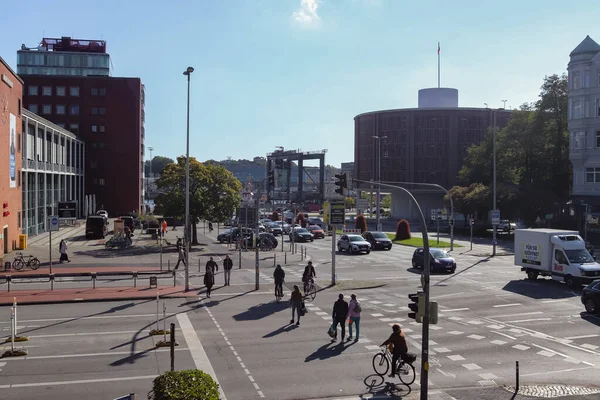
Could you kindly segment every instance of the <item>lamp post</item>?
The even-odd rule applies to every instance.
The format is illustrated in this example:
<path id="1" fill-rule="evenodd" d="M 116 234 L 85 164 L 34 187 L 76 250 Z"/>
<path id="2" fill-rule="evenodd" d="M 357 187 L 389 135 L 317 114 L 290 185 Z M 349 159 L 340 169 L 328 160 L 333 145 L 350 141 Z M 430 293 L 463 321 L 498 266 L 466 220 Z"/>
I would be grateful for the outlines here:
<path id="1" fill-rule="evenodd" d="M 148 147 L 149 153 L 150 151 L 149 168 L 149 172 L 148 176 L 146 180 L 146 199 L 149 200 L 150 198 L 149 194 L 150 190 L 150 179 L 152 175 L 152 155 L 154 148 L 155 147 Z"/>
<path id="2" fill-rule="evenodd" d="M 496 178 L 497 180 L 496 165 L 496 110 L 492 110 L 493 116 L 493 210 L 496 211 L 497 207 Z M 492 256 L 496 256 L 497 234 L 497 226 L 495 223 L 493 226 L 493 249 Z"/>
<path id="3" fill-rule="evenodd" d="M 190 185 L 190 173 L 189 150 L 190 122 L 190 80 L 191 74 L 195 69 L 192 67 L 188 67 L 183 73 L 187 78 L 187 118 L 186 141 L 186 165 L 185 208 L 185 238 L 184 242 L 185 270 L 185 292 L 189 291 L 189 262 L 190 240 L 190 217 L 189 202 L 190 191 L 189 193 Z"/>
<path id="4" fill-rule="evenodd" d="M 387 139 L 387 136 L 373 136 L 373 139 L 377 140 L 378 144 L 378 151 L 377 158 L 378 162 L 377 171 L 377 179 L 378 183 L 381 183 L 381 139 Z M 376 203 L 376 222 L 377 230 L 380 230 L 380 185 L 377 186 Z"/>

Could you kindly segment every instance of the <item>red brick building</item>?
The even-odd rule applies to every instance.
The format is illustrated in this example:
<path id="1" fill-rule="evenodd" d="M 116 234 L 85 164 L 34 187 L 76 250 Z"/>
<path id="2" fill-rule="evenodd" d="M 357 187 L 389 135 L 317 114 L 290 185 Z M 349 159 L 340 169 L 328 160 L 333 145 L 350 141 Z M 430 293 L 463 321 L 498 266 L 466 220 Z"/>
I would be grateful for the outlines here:
<path id="1" fill-rule="evenodd" d="M 18 248 L 19 235 L 21 231 L 21 218 L 22 196 L 21 187 L 22 151 L 22 94 L 23 82 L 0 56 L 0 166 L 0 202 L 2 206 L 0 217 L 0 258 L 6 253 Z"/>

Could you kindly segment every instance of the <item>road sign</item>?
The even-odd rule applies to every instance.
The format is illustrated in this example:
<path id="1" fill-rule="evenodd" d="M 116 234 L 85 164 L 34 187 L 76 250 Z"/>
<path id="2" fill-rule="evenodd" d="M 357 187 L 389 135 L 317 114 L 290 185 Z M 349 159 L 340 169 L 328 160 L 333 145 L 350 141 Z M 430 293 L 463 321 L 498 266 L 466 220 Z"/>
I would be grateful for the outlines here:
<path id="1" fill-rule="evenodd" d="M 367 210 L 369 206 L 368 205 L 368 200 L 366 199 L 357 199 L 356 202 L 356 209 L 361 210 Z"/>
<path id="2" fill-rule="evenodd" d="M 499 210 L 495 210 L 493 211 L 492 212 L 492 225 L 499 225 L 500 223 L 500 212 Z"/>
<path id="3" fill-rule="evenodd" d="M 330 225 L 343 225 L 345 222 L 345 204 L 342 202 L 335 202 L 337 203 L 332 202 L 330 205 Z"/>
<path id="4" fill-rule="evenodd" d="M 553 219 L 553 214 L 549 213 L 551 214 L 545 214 L 545 218 L 546 220 L 550 220 Z"/>
<path id="5" fill-rule="evenodd" d="M 447 210 L 445 209 L 431 209 L 431 220 L 446 220 L 448 216 L 447 215 Z"/>
<path id="6" fill-rule="evenodd" d="M 59 231 L 59 217 L 57 216 L 51 216 L 48 218 L 48 222 L 50 229 L 48 230 L 53 231 Z"/>

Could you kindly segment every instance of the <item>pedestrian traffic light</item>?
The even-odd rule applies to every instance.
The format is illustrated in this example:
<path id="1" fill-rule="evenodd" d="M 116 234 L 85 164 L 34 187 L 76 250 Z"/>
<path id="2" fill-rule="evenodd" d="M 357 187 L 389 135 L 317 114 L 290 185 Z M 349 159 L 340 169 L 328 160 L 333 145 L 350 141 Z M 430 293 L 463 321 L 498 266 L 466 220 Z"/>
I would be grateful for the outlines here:
<path id="1" fill-rule="evenodd" d="M 408 317 L 416 320 L 416 322 L 422 322 L 425 309 L 425 296 L 423 292 L 416 292 L 418 293 L 409 294 L 408 296 L 411 301 L 408 306 L 412 312 L 408 313 Z"/>
<path id="2" fill-rule="evenodd" d="M 437 324 L 438 320 L 438 303 L 434 301 L 430 301 L 429 306 L 430 311 L 429 318 L 429 323 L 432 324 Z"/>
<path id="3" fill-rule="evenodd" d="M 347 177 L 347 173 L 342 173 L 340 174 L 336 174 L 335 176 L 336 180 L 335 185 L 339 187 L 335 189 L 335 193 L 337 193 L 343 196 L 345 196 L 347 191 L 348 184 Z"/>
<path id="4" fill-rule="evenodd" d="M 270 187 L 274 187 L 275 185 L 275 174 L 274 170 L 270 170 L 269 172 L 268 170 L 268 186 Z"/>

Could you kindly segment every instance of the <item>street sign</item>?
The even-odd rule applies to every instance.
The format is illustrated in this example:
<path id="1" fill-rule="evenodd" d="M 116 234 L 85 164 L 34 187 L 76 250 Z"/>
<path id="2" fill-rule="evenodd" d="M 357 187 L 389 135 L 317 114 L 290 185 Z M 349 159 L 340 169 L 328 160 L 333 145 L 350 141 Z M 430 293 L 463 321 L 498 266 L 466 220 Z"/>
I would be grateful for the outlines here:
<path id="1" fill-rule="evenodd" d="M 448 218 L 447 211 L 446 209 L 431 209 L 431 220 L 445 220 Z"/>
<path id="2" fill-rule="evenodd" d="M 495 210 L 493 211 L 492 212 L 492 225 L 499 225 L 500 223 L 500 212 L 499 210 Z"/>
<path id="3" fill-rule="evenodd" d="M 368 209 L 368 200 L 366 199 L 362 199 L 362 198 L 356 200 L 356 209 L 360 210 L 364 210 Z"/>
<path id="4" fill-rule="evenodd" d="M 59 217 L 57 216 L 50 216 L 48 219 L 48 223 L 50 228 L 49 231 L 59 231 Z"/>
<path id="5" fill-rule="evenodd" d="M 343 225 L 345 222 L 345 204 L 342 202 L 335 202 L 337 203 L 332 202 L 330 205 L 330 225 Z"/>
<path id="6" fill-rule="evenodd" d="M 549 214 L 545 214 L 545 218 L 546 220 L 550 220 L 553 219 L 553 214 L 551 213 Z"/>

